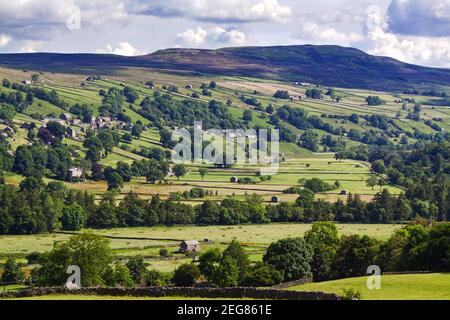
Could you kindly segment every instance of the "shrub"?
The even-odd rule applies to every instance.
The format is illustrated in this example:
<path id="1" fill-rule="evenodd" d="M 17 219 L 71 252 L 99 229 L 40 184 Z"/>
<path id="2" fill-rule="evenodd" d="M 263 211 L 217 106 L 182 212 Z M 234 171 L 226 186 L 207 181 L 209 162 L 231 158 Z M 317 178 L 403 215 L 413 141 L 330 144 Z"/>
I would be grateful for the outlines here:
<path id="1" fill-rule="evenodd" d="M 185 287 L 189 287 L 194 285 L 196 281 L 200 276 L 200 271 L 198 267 L 196 265 L 192 264 L 184 264 L 177 268 L 173 276 L 172 281 L 176 286 Z"/>

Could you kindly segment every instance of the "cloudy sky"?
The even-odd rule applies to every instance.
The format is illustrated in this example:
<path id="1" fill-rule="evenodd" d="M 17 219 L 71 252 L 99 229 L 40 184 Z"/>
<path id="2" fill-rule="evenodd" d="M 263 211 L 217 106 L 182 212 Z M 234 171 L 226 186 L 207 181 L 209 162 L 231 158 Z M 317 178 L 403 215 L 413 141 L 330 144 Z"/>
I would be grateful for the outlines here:
<path id="1" fill-rule="evenodd" d="M 0 0 L 0 52 L 82 52 L 111 53 L 125 55 L 139 55 L 170 47 L 213 48 L 252 45 L 331 44 L 356 47 L 373 54 L 393 57 L 407 62 L 431 66 L 450 67 L 450 0 Z"/>

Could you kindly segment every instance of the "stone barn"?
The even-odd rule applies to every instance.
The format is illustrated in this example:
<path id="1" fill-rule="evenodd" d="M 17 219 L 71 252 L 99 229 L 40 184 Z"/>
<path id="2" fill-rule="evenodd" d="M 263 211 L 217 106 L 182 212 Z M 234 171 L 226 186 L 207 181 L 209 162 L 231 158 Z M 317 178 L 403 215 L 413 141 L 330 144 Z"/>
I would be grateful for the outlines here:
<path id="1" fill-rule="evenodd" d="M 271 198 L 271 202 L 274 203 L 280 203 L 281 201 L 280 197 L 276 196 L 274 196 Z"/>
<path id="2" fill-rule="evenodd" d="M 199 241 L 195 240 L 185 240 L 187 241 L 183 241 L 180 245 L 180 252 L 182 253 L 199 252 L 200 250 L 200 245 Z"/>

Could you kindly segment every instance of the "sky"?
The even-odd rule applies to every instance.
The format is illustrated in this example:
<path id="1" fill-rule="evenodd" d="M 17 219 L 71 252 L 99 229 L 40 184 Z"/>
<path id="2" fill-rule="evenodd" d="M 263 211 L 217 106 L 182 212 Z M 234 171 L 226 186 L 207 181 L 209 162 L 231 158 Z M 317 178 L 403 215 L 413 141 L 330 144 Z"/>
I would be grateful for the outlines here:
<path id="1" fill-rule="evenodd" d="M 438 67 L 450 67 L 450 0 L 247 0 L 0 0 L 0 53 L 15 52 L 110 53 L 130 56 L 147 54 L 161 49 L 181 47 L 213 49 L 223 47 L 240 46 L 323 44 L 332 44 L 359 48 L 371 54 L 391 57 L 410 63 Z"/>

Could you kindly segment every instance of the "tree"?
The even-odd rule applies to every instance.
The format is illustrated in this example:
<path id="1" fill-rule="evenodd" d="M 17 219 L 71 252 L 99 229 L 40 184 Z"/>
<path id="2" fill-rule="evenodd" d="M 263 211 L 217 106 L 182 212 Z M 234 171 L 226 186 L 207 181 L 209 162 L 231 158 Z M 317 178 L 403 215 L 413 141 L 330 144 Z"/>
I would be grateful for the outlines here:
<path id="1" fill-rule="evenodd" d="M 251 110 L 245 110 L 243 114 L 243 120 L 246 122 L 251 122 L 253 118 L 253 115 Z"/>
<path id="2" fill-rule="evenodd" d="M 379 251 L 378 242 L 374 239 L 367 236 L 352 235 L 350 236 L 342 236 L 341 241 L 336 256 L 333 269 L 334 269 L 337 277 L 342 278 L 361 276 L 366 274 L 367 267 L 375 263 L 375 259 Z"/>
<path id="3" fill-rule="evenodd" d="M 272 104 L 268 104 L 270 105 L 266 108 L 266 112 L 269 114 L 272 114 L 274 112 L 274 108 Z"/>
<path id="4" fill-rule="evenodd" d="M 329 279 L 332 273 L 332 267 L 339 244 L 339 238 L 337 229 L 334 223 L 328 222 L 318 222 L 313 224 L 312 228 L 305 233 L 305 241 L 313 248 L 313 253 L 312 270 L 314 281 L 321 281 Z"/>
<path id="5" fill-rule="evenodd" d="M 370 106 L 375 106 L 384 104 L 387 103 L 378 96 L 368 96 L 366 99 L 367 104 Z"/>
<path id="6" fill-rule="evenodd" d="M 232 257 L 228 256 L 224 256 L 218 267 L 215 269 L 213 277 L 213 282 L 220 287 L 232 287 L 237 286 L 239 278 L 239 269 L 235 261 Z"/>
<path id="7" fill-rule="evenodd" d="M 142 256 L 137 256 L 129 259 L 129 260 L 126 264 L 127 267 L 134 282 L 134 283 L 139 284 L 144 280 L 146 272 L 147 272 L 147 267 Z"/>
<path id="8" fill-rule="evenodd" d="M 367 180 L 366 182 L 367 186 L 372 188 L 372 191 L 377 184 L 378 186 L 378 180 L 377 176 L 373 175 L 371 175 Z"/>
<path id="9" fill-rule="evenodd" d="M 200 168 L 199 171 L 200 176 L 201 176 L 203 182 L 205 176 L 208 174 L 208 169 L 204 168 Z"/>
<path id="10" fill-rule="evenodd" d="M 128 86 L 124 88 L 124 94 L 126 98 L 127 102 L 131 103 L 135 103 L 139 98 L 139 96 L 138 92 L 134 89 Z"/>
<path id="11" fill-rule="evenodd" d="M 131 168 L 129 164 L 122 161 L 118 161 L 116 165 L 116 171 L 122 178 L 124 183 L 125 182 L 130 182 L 132 178 Z"/>
<path id="12" fill-rule="evenodd" d="M 296 205 L 299 207 L 306 208 L 310 208 L 314 204 L 315 196 L 314 192 L 309 189 L 304 189 L 299 192 L 299 196 L 296 201 Z"/>
<path id="13" fill-rule="evenodd" d="M 91 137 L 86 138 L 84 142 L 83 141 L 83 146 L 88 149 L 86 153 L 86 158 L 94 162 L 98 162 L 101 159 L 102 155 L 103 146 L 102 142 L 98 137 L 94 136 L 89 136 Z"/>
<path id="14" fill-rule="evenodd" d="M 315 133 L 314 132 L 310 130 L 306 130 L 300 137 L 300 139 L 299 146 L 306 149 L 316 152 L 318 151 L 317 141 L 317 137 Z"/>
<path id="15" fill-rule="evenodd" d="M 185 287 L 190 287 L 194 285 L 196 281 L 200 276 L 201 275 L 199 269 L 196 265 L 192 264 L 183 264 L 175 270 L 172 280 L 172 281 L 176 286 Z"/>
<path id="16" fill-rule="evenodd" d="M 51 121 L 47 123 L 46 128 L 53 136 L 61 140 L 64 138 L 66 131 L 66 127 L 57 122 L 53 121 Z"/>
<path id="17" fill-rule="evenodd" d="M 19 187 L 21 192 L 29 192 L 38 191 L 44 188 L 45 187 L 45 183 L 43 182 L 41 178 L 37 178 L 33 176 L 31 176 L 26 178 L 21 182 L 20 183 Z"/>
<path id="18" fill-rule="evenodd" d="M 290 99 L 290 95 L 288 91 L 284 90 L 277 90 L 273 96 L 274 97 L 280 99 Z"/>
<path id="19" fill-rule="evenodd" d="M 125 133 L 124 135 L 123 133 L 122 140 L 125 141 L 127 143 L 131 143 L 133 140 L 133 136 L 129 133 Z"/>
<path id="20" fill-rule="evenodd" d="M 131 135 L 136 138 L 140 138 L 141 135 L 143 131 L 143 127 L 139 124 L 135 124 L 132 128 L 131 131 Z"/>
<path id="21" fill-rule="evenodd" d="M 116 172 L 111 173 L 113 174 L 108 175 L 107 179 L 108 191 L 117 190 L 119 190 L 123 188 L 123 180 L 121 176 Z"/>
<path id="22" fill-rule="evenodd" d="M 383 160 L 377 160 L 372 163 L 372 170 L 376 173 L 381 174 L 385 174 L 387 170 L 386 166 L 385 165 Z"/>
<path id="23" fill-rule="evenodd" d="M 305 181 L 304 186 L 305 188 L 310 190 L 314 192 L 315 193 L 317 193 L 329 191 L 334 189 L 334 187 L 333 186 L 318 178 L 312 178 L 312 179 Z"/>
<path id="24" fill-rule="evenodd" d="M 305 242 L 302 238 L 290 238 L 284 239 L 271 244 L 268 248 L 266 253 L 263 258 L 264 262 L 275 267 L 278 270 L 283 273 L 284 280 L 288 281 L 312 277 L 311 266 L 310 266 L 313 260 L 313 251 L 310 245 Z"/>
<path id="25" fill-rule="evenodd" d="M 82 229 L 86 221 L 86 216 L 84 210 L 79 204 L 75 203 L 71 205 L 64 207 L 62 211 L 61 221 L 63 230 L 73 231 L 77 231 Z"/>
<path id="26" fill-rule="evenodd" d="M 101 202 L 90 215 L 88 221 L 88 226 L 92 228 L 104 229 L 109 228 L 117 227 L 118 223 L 117 214 L 117 208 L 114 202 L 114 199 L 103 199 Z"/>
<path id="27" fill-rule="evenodd" d="M 129 270 L 126 266 L 119 263 L 117 263 L 113 266 L 108 266 L 108 267 L 103 276 L 105 284 L 111 287 L 132 287 L 134 284 L 132 277 Z"/>
<path id="28" fill-rule="evenodd" d="M 214 273 L 220 262 L 222 258 L 222 256 L 219 248 L 213 248 L 201 254 L 199 258 L 199 269 L 208 281 L 213 281 L 213 279 Z"/>
<path id="29" fill-rule="evenodd" d="M 233 240 L 224 251 L 223 253 L 223 257 L 228 257 L 232 258 L 235 262 L 239 272 L 239 278 L 242 279 L 245 273 L 249 267 L 250 266 L 250 262 L 247 255 L 245 251 L 239 243 L 235 240 Z"/>
<path id="30" fill-rule="evenodd" d="M 63 286 L 67 278 L 66 268 L 74 264 L 81 268 L 81 281 L 83 287 L 91 287 L 104 284 L 104 275 L 109 266 L 112 262 L 112 253 L 109 245 L 109 241 L 103 237 L 87 233 L 78 235 L 72 236 L 68 242 L 60 243 L 55 243 L 54 248 L 48 253 L 41 258 L 41 267 L 37 268 L 33 275 L 33 282 L 40 286 Z"/>
<path id="31" fill-rule="evenodd" d="M 210 90 L 211 89 L 215 89 L 217 87 L 217 83 L 215 81 L 211 81 L 209 85 Z"/>
<path id="32" fill-rule="evenodd" d="M 159 168 L 155 166 L 150 166 L 145 173 L 145 176 L 148 183 L 152 183 L 153 184 L 157 181 L 159 181 L 164 180 L 165 176 L 166 176 L 164 172 Z"/>
<path id="33" fill-rule="evenodd" d="M 308 89 L 305 94 L 306 94 L 307 97 L 314 99 L 321 99 L 322 95 L 322 90 L 315 88 L 313 89 Z"/>
<path id="34" fill-rule="evenodd" d="M 20 266 L 16 261 L 14 258 L 8 258 L 8 259 L 5 264 L 1 278 L 0 282 L 7 283 L 17 283 L 21 282 L 25 279 L 25 275 Z"/>
<path id="35" fill-rule="evenodd" d="M 173 172 L 177 178 L 178 181 L 181 177 L 183 177 L 187 174 L 187 170 L 185 166 L 181 164 L 178 164 L 173 167 Z"/>
<path id="36" fill-rule="evenodd" d="M 110 130 L 104 130 L 104 129 L 100 131 L 98 135 L 98 139 L 100 140 L 106 156 L 111 153 L 113 152 L 113 148 L 114 148 L 116 144 L 112 133 Z"/>

